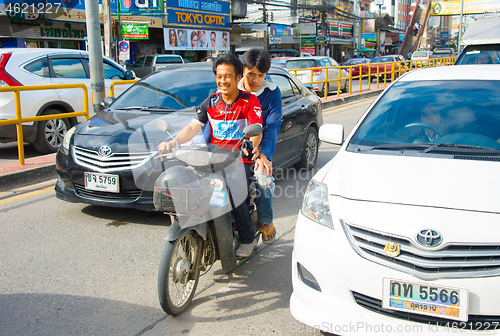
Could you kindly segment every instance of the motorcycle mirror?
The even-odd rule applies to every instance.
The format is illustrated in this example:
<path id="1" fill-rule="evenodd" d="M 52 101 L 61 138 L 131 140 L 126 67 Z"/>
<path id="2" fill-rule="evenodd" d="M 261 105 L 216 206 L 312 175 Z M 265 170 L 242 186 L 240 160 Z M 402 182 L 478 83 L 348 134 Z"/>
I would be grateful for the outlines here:
<path id="1" fill-rule="evenodd" d="M 171 130 L 171 128 L 168 122 L 164 120 L 160 119 L 158 120 L 157 121 L 157 125 L 160 130 L 166 133 L 169 133 Z"/>
<path id="2" fill-rule="evenodd" d="M 250 124 L 252 125 L 247 125 L 243 130 L 243 136 L 246 137 L 251 137 L 259 135 L 262 133 L 262 126 L 259 124 Z"/>
<path id="3" fill-rule="evenodd" d="M 180 143 L 170 134 L 171 128 L 171 127 L 167 121 L 160 119 L 158 120 L 157 121 L 157 127 L 162 131 L 168 134 L 177 144 L 178 148 L 180 148 Z"/>

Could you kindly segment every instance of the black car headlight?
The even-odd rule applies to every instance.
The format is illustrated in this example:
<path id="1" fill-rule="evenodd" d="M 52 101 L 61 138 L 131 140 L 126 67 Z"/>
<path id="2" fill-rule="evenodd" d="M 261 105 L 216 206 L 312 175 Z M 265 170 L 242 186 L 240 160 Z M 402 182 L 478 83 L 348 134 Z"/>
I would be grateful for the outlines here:
<path id="1" fill-rule="evenodd" d="M 64 136 L 62 146 L 67 153 L 69 150 L 70 142 L 73 135 L 76 130 L 76 126 L 74 126 L 66 132 Z"/>

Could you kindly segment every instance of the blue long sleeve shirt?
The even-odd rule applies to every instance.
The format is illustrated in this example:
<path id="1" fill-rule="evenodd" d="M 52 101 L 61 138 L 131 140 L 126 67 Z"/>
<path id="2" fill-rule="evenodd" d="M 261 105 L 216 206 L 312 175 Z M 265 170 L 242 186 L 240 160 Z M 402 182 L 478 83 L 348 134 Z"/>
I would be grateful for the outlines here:
<path id="1" fill-rule="evenodd" d="M 262 110 L 262 116 L 263 126 L 262 139 L 259 146 L 260 152 L 266 156 L 271 161 L 275 150 L 281 125 L 282 107 L 281 93 L 279 87 L 269 79 L 266 77 L 258 91 L 251 93 L 257 96 Z M 204 137 L 206 142 L 210 142 L 210 132 L 205 126 Z M 243 86 L 243 80 L 241 80 L 238 85 L 239 90 L 245 90 Z"/>

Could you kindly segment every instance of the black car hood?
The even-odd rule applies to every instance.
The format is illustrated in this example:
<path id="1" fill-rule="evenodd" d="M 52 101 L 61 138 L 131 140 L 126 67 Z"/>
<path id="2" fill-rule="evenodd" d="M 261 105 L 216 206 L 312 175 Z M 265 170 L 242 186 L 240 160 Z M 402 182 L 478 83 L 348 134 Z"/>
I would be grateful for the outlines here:
<path id="1" fill-rule="evenodd" d="M 156 148 L 159 142 L 170 140 L 170 137 L 159 129 L 157 125 L 157 120 L 162 119 L 166 121 L 170 124 L 171 128 L 170 134 L 174 136 L 192 120 L 195 112 L 194 108 L 190 108 L 182 111 L 166 113 L 161 113 L 110 111 L 104 111 L 83 122 L 76 132 L 73 142 L 76 146 L 87 148 L 99 148 L 100 146 L 107 145 L 115 148 L 123 146 L 132 146 L 137 145 L 143 147 L 146 143 L 146 147 Z"/>

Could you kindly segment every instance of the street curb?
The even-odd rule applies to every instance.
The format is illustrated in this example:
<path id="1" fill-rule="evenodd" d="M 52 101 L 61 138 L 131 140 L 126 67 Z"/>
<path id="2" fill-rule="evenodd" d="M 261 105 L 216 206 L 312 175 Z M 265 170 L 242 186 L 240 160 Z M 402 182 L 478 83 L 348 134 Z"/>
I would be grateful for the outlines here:
<path id="1" fill-rule="evenodd" d="M 56 166 L 54 161 L 54 163 L 46 164 L 46 165 L 15 171 L 11 173 L 7 173 L 0 175 L 0 191 L 5 191 L 47 181 L 53 179 L 57 178 Z"/>

